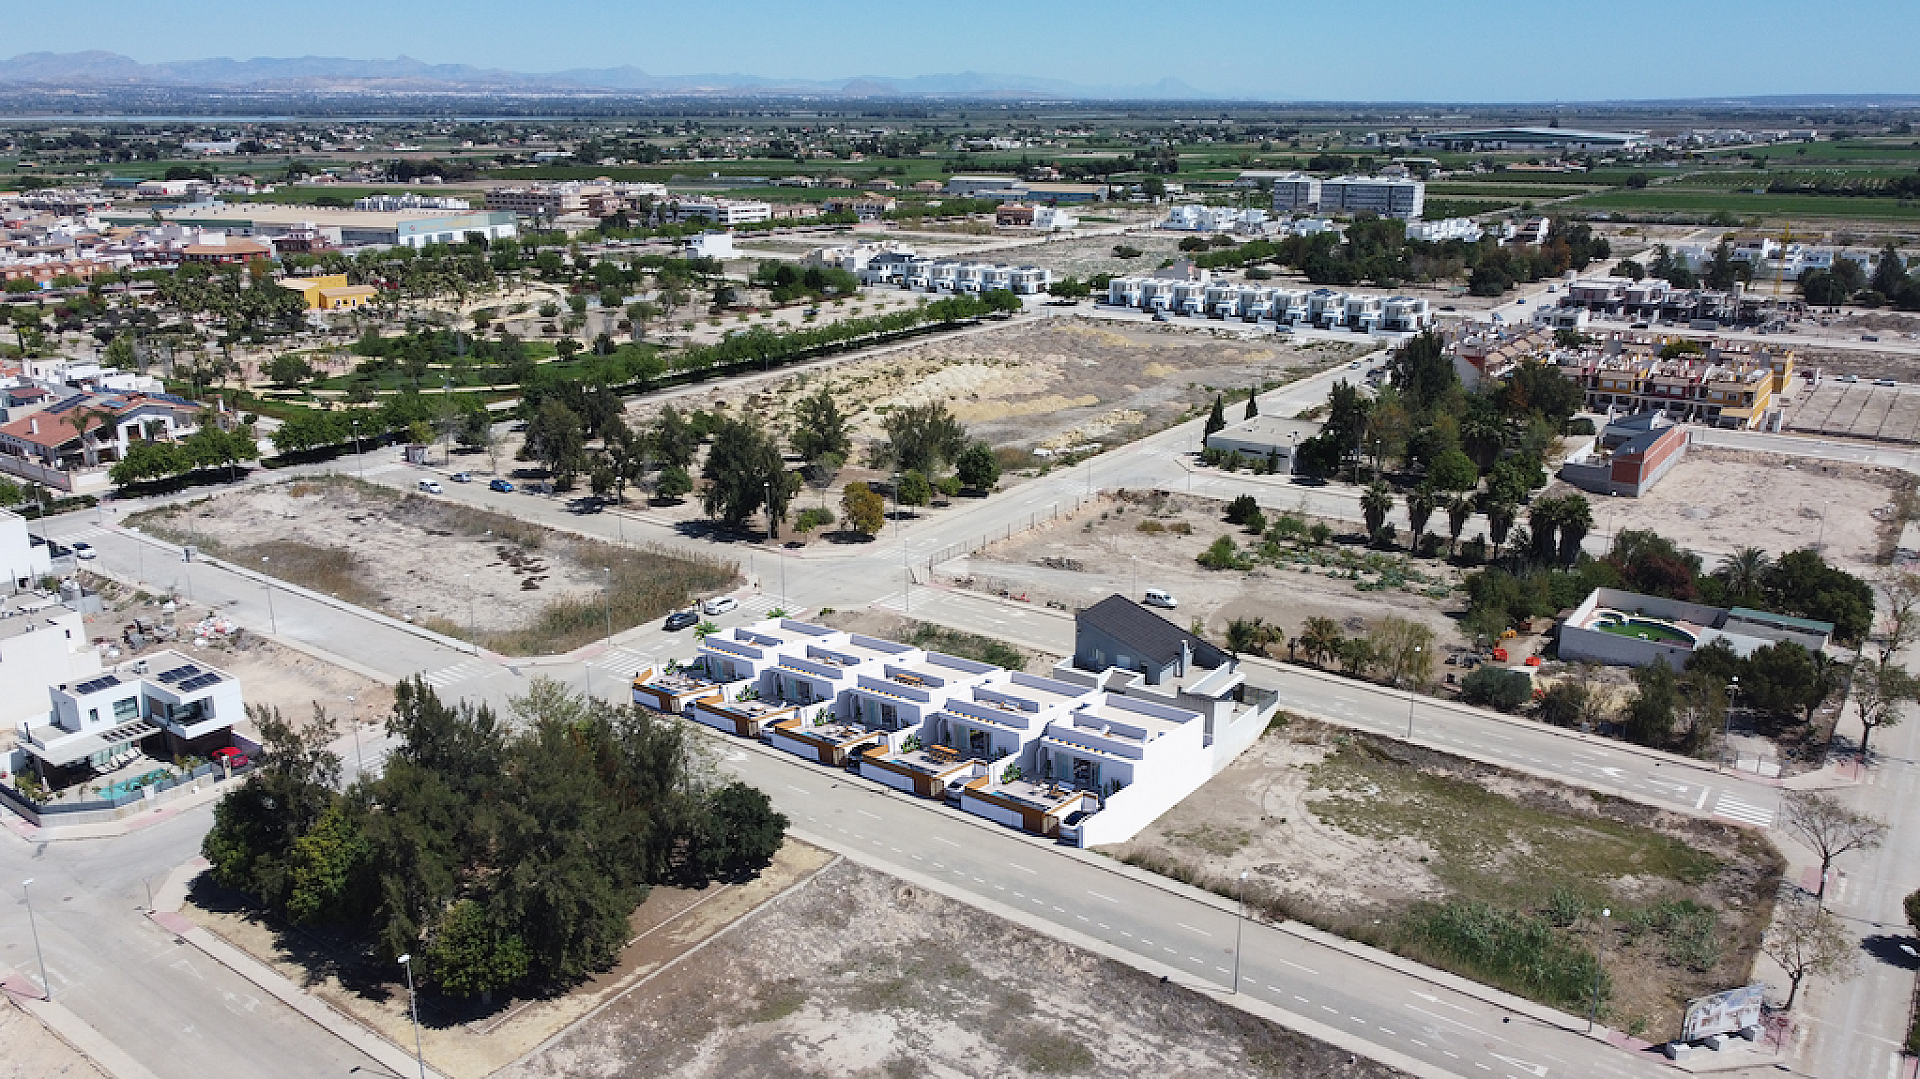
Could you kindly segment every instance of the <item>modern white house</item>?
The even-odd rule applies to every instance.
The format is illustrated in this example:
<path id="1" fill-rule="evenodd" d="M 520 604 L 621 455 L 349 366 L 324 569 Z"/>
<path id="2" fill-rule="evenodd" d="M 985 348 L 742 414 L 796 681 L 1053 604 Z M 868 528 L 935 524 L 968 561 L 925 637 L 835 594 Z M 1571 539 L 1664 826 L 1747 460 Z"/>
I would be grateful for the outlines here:
<path id="1" fill-rule="evenodd" d="M 26 762 L 50 788 L 69 785 L 93 773 L 109 771 L 117 760 L 138 750 L 160 761 L 180 756 L 210 756 L 214 750 L 233 745 L 232 727 L 244 717 L 244 701 L 239 681 L 199 659 L 170 650 L 154 653 L 134 663 L 78 681 L 60 682 L 47 688 L 52 707 L 37 720 L 22 721 L 17 731 Z"/>

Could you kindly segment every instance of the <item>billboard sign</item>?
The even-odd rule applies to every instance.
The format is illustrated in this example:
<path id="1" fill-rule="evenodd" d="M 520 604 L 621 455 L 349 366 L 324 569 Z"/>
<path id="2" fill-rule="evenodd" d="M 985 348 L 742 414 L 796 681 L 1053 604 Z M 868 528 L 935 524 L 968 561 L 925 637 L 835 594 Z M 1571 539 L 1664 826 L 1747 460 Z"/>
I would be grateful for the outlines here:
<path id="1" fill-rule="evenodd" d="M 1760 1025 L 1765 986 L 1758 984 L 1729 990 L 1689 1002 L 1684 1022 L 1681 1041 L 1697 1041 L 1718 1034 L 1727 1034 Z"/>

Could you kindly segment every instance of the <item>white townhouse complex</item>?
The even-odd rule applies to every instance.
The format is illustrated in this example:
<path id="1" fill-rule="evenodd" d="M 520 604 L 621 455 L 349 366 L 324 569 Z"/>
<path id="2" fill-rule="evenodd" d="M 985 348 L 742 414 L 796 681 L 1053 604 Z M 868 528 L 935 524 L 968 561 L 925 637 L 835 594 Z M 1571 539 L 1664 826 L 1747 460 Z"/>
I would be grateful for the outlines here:
<path id="1" fill-rule="evenodd" d="M 942 800 L 1006 825 L 1080 846 L 1125 841 L 1213 776 L 1263 731 L 1278 698 L 1247 686 L 1242 672 L 1223 652 L 1117 595 L 1080 614 L 1086 651 L 1041 676 L 792 619 L 771 619 L 707 637 L 690 663 L 641 672 L 633 684 L 634 702 L 745 737 L 922 797 Z"/>
<path id="2" fill-rule="evenodd" d="M 1312 289 L 1265 286 L 1247 282 L 1211 281 L 1204 277 L 1151 277 L 1116 277 L 1109 282 L 1106 304 L 1174 315 L 1326 329 L 1348 329 L 1358 332 L 1416 332 L 1433 324 L 1435 314 L 1428 299 L 1399 296 L 1386 297 L 1323 287 Z"/>

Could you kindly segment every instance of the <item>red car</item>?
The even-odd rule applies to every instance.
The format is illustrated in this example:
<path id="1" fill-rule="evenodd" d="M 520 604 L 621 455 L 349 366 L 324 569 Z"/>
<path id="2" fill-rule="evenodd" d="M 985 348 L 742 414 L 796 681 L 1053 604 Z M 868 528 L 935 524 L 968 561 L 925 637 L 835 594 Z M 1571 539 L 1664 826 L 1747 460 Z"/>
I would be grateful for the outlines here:
<path id="1" fill-rule="evenodd" d="M 225 765 L 234 770 L 245 768 L 250 762 L 250 758 L 244 753 L 233 747 L 223 747 L 213 753 L 213 762 Z"/>

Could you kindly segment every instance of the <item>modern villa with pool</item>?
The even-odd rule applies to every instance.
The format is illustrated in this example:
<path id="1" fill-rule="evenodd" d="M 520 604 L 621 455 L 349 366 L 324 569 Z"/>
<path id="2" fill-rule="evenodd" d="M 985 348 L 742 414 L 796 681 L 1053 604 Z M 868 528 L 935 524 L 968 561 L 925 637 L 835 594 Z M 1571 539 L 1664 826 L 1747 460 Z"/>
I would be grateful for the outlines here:
<path id="1" fill-rule="evenodd" d="M 1683 668 L 1694 649 L 1723 639 L 1742 657 L 1781 640 L 1792 640 L 1816 652 L 1826 646 L 1834 630 L 1831 623 L 1792 617 L 1746 608 L 1722 608 L 1602 587 L 1596 590 L 1560 622 L 1558 656 L 1564 660 L 1645 667 L 1661 657 L 1677 670 Z"/>

